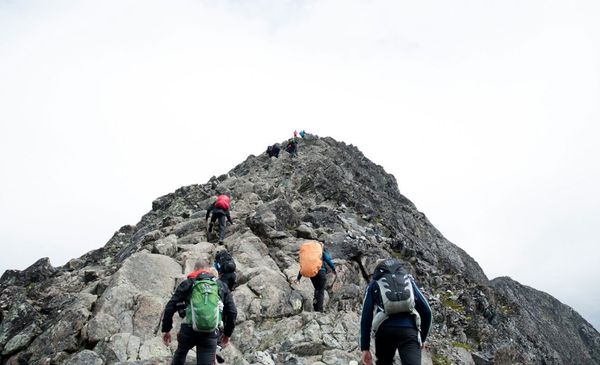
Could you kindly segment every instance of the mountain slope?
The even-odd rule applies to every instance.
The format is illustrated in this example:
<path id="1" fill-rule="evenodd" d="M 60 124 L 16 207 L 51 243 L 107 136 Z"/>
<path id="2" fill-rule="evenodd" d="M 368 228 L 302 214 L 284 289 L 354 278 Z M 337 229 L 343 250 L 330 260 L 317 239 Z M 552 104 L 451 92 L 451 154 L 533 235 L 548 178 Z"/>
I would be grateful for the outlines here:
<path id="1" fill-rule="evenodd" d="M 309 137 L 300 143 L 298 159 L 292 159 L 285 153 L 278 159 L 268 159 L 266 155 L 251 156 L 227 174 L 212 178 L 206 184 L 186 186 L 153 201 L 151 210 L 134 226 L 123 226 L 105 246 L 54 269 L 45 258 L 23 271 L 6 271 L 0 280 L 0 348 L 2 364 L 167 364 L 173 349 L 160 344 L 159 321 L 165 304 L 178 282 L 189 272 L 198 256 L 212 257 L 217 247 L 205 239 L 204 211 L 217 192 L 231 192 L 233 226 L 228 227 L 225 245 L 237 262 L 239 285 L 234 292 L 239 315 L 231 346 L 224 351 L 229 364 L 346 364 L 359 359 L 358 330 L 362 294 L 377 259 L 394 255 L 405 262 L 432 305 L 434 322 L 423 364 L 600 364 L 600 335 L 574 311 L 545 294 L 504 278 L 489 281 L 477 263 L 463 250 L 446 240 L 414 205 L 399 192 L 394 177 L 364 157 L 356 147 L 327 138 Z M 304 239 L 319 239 L 329 247 L 339 272 L 339 280 L 330 284 L 325 314 L 312 313 L 312 285 L 305 279 L 298 285 L 291 283 L 297 272 L 297 247 Z"/>

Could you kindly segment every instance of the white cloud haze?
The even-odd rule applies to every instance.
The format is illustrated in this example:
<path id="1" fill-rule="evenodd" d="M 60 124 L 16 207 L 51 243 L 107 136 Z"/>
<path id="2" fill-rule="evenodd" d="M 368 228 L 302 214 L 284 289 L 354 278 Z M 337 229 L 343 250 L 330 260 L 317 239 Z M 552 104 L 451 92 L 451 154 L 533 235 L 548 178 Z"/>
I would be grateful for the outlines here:
<path id="1" fill-rule="evenodd" d="M 475 258 L 490 278 L 506 274 L 522 283 L 550 293 L 600 328 L 600 265 L 596 231 L 600 224 L 600 150 L 600 27 L 597 20 L 600 4 L 594 1 L 410 2 L 386 1 L 97 1 L 0 1 L 0 270 L 25 268 L 40 257 L 49 256 L 55 266 L 104 244 L 122 224 L 135 224 L 149 208 L 152 200 L 183 185 L 206 182 L 212 176 L 226 172 L 249 155 L 262 153 L 267 144 L 283 140 L 296 128 L 351 143 L 397 178 L 401 192 L 415 203 L 444 235 Z"/>

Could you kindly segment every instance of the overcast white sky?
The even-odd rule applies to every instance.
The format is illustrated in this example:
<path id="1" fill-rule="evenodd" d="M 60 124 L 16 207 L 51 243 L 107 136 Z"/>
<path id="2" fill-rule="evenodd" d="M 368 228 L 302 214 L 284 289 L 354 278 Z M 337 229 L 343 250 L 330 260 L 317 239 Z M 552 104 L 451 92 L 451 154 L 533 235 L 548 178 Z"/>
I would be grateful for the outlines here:
<path id="1" fill-rule="evenodd" d="M 600 107 L 600 4 L 596 1 L 361 1 L 357 0 L 167 1 L 0 1 L 0 273 L 9 268 L 23 269 L 40 257 L 49 256 L 55 267 L 105 243 L 119 226 L 137 223 L 156 197 L 228 171 L 248 155 L 262 153 L 267 144 L 289 137 L 294 128 L 352 143 L 397 178 L 401 192 L 414 202 L 446 237 L 475 257 L 490 279 L 503 274 L 555 296 L 600 329 L 600 251 L 597 232 L 600 225 L 599 165 Z"/>

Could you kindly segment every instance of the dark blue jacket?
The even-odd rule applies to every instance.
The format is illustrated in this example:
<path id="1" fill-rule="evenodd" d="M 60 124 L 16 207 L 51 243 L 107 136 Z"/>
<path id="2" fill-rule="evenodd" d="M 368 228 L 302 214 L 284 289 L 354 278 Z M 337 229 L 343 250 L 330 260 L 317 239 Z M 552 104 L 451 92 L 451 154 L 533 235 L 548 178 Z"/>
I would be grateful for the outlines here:
<path id="1" fill-rule="evenodd" d="M 375 281 L 371 281 L 367 287 L 364 299 L 361 317 L 360 336 L 360 345 L 361 351 L 369 350 L 372 325 L 374 314 L 374 309 L 379 310 L 383 307 L 379 287 Z M 431 326 L 431 310 L 427 301 L 412 279 L 411 281 L 415 298 L 415 308 L 421 318 L 421 327 L 420 332 L 421 342 L 425 342 Z M 381 324 L 379 328 L 384 327 L 401 327 L 416 328 L 416 324 L 414 316 L 410 313 L 400 313 L 392 315 Z"/>

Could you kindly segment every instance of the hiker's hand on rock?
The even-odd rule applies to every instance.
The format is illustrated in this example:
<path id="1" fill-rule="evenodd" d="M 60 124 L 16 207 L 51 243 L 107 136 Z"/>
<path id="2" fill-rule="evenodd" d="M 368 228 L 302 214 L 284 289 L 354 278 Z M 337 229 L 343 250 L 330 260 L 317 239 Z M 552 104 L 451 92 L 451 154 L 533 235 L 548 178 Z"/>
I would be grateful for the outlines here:
<path id="1" fill-rule="evenodd" d="M 162 336 L 163 343 L 167 346 L 169 346 L 171 342 L 171 336 L 170 332 L 164 332 Z"/>
<path id="2" fill-rule="evenodd" d="M 421 350 L 429 348 L 429 344 L 427 342 L 423 342 L 421 345 Z"/>
<path id="3" fill-rule="evenodd" d="M 372 365 L 372 356 L 370 352 L 371 351 L 365 350 L 367 351 L 362 351 L 361 358 L 363 365 Z"/>
<path id="4" fill-rule="evenodd" d="M 229 341 L 229 337 L 228 337 L 224 335 L 221 338 L 220 344 L 222 348 L 224 348 L 228 345 Z"/>

